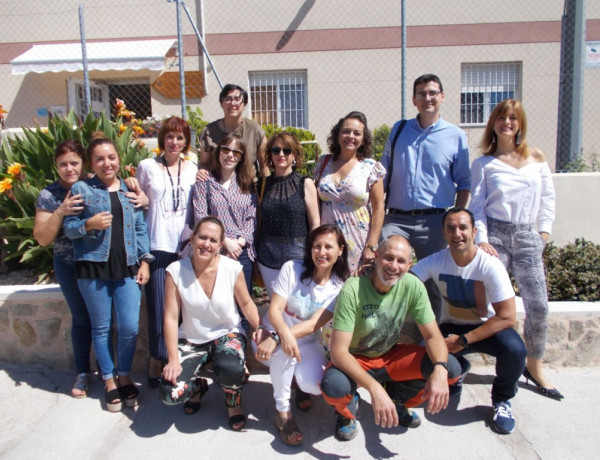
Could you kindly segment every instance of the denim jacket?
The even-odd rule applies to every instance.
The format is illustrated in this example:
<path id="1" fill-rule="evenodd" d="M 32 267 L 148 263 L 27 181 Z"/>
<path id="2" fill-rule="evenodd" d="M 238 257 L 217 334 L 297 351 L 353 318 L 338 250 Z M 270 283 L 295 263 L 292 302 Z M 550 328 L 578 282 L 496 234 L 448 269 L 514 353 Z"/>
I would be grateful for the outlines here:
<path id="1" fill-rule="evenodd" d="M 109 257 L 112 227 L 102 230 L 94 230 L 86 231 L 85 226 L 88 219 L 101 212 L 111 212 L 111 205 L 109 191 L 97 177 L 76 182 L 71 189 L 71 195 L 82 194 L 84 210 L 78 215 L 66 216 L 63 223 L 63 228 L 67 237 L 73 240 L 74 252 L 74 259 L 78 261 L 107 262 Z M 136 210 L 126 195 L 127 190 L 122 179 L 118 196 L 123 211 L 124 239 L 128 266 L 134 265 L 142 259 L 150 262 L 153 258 L 149 253 L 149 240 L 141 208 Z"/>

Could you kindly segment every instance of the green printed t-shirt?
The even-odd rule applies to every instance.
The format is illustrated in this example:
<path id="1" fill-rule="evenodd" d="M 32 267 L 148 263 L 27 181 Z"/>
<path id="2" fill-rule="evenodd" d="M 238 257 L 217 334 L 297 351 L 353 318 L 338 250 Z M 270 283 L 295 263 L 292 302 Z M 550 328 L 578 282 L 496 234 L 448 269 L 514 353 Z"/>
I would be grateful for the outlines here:
<path id="1" fill-rule="evenodd" d="M 407 314 L 411 315 L 417 324 L 426 324 L 435 320 L 435 316 L 431 308 L 425 287 L 414 275 L 408 273 L 387 293 L 382 295 L 375 290 L 369 276 L 353 277 L 347 280 L 341 290 L 337 300 L 333 321 L 333 328 L 344 332 L 354 332 L 349 350 L 351 354 L 357 354 L 369 357 L 375 357 L 383 355 L 399 342 L 401 330 Z"/>

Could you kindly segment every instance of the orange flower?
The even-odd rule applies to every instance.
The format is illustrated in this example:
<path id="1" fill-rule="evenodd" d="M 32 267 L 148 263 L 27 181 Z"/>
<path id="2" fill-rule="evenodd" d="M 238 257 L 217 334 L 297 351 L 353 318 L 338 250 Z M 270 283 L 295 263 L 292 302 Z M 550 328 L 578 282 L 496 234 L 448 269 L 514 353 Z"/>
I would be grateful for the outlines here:
<path id="1" fill-rule="evenodd" d="M 11 165 L 7 168 L 8 175 L 9 174 L 14 177 L 18 176 L 19 175 L 21 171 L 22 165 L 18 163 L 15 163 Z"/>
<path id="2" fill-rule="evenodd" d="M 153 152 L 158 156 L 159 156 L 161 152 L 160 150 L 161 149 L 157 147 L 157 148 L 152 149 L 152 153 Z"/>
<path id="3" fill-rule="evenodd" d="M 0 182 L 0 193 L 4 193 L 8 190 L 11 190 L 12 188 L 12 180 L 11 178 L 7 178 L 1 181 Z"/>
<path id="4" fill-rule="evenodd" d="M 119 130 L 121 134 L 128 128 L 124 125 L 122 124 L 120 125 L 119 126 Z"/>
<path id="5" fill-rule="evenodd" d="M 140 135 L 144 134 L 145 132 L 143 128 L 139 126 L 135 125 L 134 124 L 133 129 L 135 133 L 135 134 Z"/>
<path id="6" fill-rule="evenodd" d="M 132 176 L 135 176 L 137 168 L 135 166 L 131 165 L 125 165 L 124 169 Z"/>

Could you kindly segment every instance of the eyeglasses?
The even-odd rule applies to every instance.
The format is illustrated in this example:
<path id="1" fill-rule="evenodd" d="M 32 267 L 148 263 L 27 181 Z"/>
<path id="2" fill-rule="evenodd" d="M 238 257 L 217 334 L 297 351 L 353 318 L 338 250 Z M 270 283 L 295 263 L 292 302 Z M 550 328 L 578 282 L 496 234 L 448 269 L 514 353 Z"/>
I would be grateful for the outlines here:
<path id="1" fill-rule="evenodd" d="M 220 148 L 220 152 L 225 155 L 229 154 L 227 153 L 232 153 L 235 158 L 239 159 L 245 153 L 241 150 L 237 149 L 226 146 L 221 146 Z"/>
<path id="2" fill-rule="evenodd" d="M 228 96 L 223 98 L 222 102 L 229 104 L 233 103 L 234 102 L 238 104 L 242 102 L 243 102 L 243 97 L 239 96 L 231 97 L 233 96 Z"/>
<path id="3" fill-rule="evenodd" d="M 288 155 L 292 154 L 293 150 L 290 148 L 284 147 L 286 148 L 276 147 L 272 147 L 271 150 L 271 154 L 274 155 L 278 155 L 282 152 L 283 152 L 285 156 L 290 156 Z"/>
<path id="4" fill-rule="evenodd" d="M 415 99 L 419 100 L 423 100 L 427 98 L 428 95 L 430 99 L 434 99 L 442 92 L 438 90 L 431 90 L 429 91 L 422 91 L 417 93 L 415 97 Z"/>

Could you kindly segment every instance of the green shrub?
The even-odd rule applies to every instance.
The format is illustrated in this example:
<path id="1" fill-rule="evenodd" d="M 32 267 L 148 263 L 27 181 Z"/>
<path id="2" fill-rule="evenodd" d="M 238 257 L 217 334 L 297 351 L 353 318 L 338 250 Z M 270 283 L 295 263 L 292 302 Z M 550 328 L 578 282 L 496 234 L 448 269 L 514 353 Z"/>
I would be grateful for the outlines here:
<path id="1" fill-rule="evenodd" d="M 5 241 L 2 250 L 2 263 L 9 268 L 19 265 L 36 269 L 40 282 L 50 274 L 52 265 L 52 247 L 40 247 L 33 237 L 33 229 L 37 197 L 43 188 L 59 178 L 54 165 L 54 150 L 59 143 L 69 139 L 76 139 L 86 147 L 93 132 L 102 131 L 104 136 L 114 141 L 121 158 L 121 177 L 127 177 L 135 173 L 135 168 L 142 159 L 149 157 L 149 153 L 131 125 L 123 125 L 122 118 L 113 123 L 104 114 L 97 120 L 89 113 L 81 124 L 79 121 L 72 110 L 65 118 L 55 117 L 49 121 L 48 128 L 23 128 L 23 136 L 3 136 L 0 148 L 0 238 Z"/>
<path id="2" fill-rule="evenodd" d="M 385 145 L 391 131 L 391 127 L 385 124 L 384 124 L 375 128 L 372 133 L 373 147 L 373 156 L 375 160 L 380 161 Z"/>
<path id="3" fill-rule="evenodd" d="M 277 133 L 284 131 L 290 132 L 292 134 L 297 138 L 299 142 L 303 143 L 304 161 L 302 168 L 298 169 L 298 173 L 312 178 L 315 163 L 321 153 L 321 149 L 317 141 L 316 142 L 314 133 L 300 128 L 286 127 L 280 127 L 276 125 L 267 124 L 262 126 L 268 139 Z"/>
<path id="4" fill-rule="evenodd" d="M 555 301 L 563 300 L 568 301 L 578 300 L 583 301 L 600 301 L 600 246 L 581 238 L 562 247 L 557 247 L 549 242 L 543 254 L 546 271 L 549 299 Z"/>

